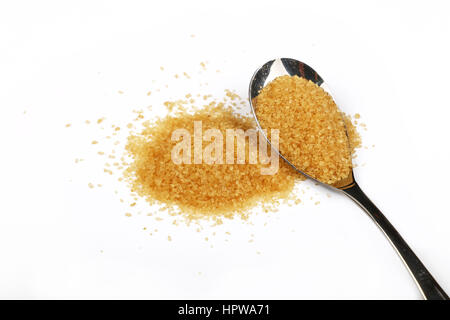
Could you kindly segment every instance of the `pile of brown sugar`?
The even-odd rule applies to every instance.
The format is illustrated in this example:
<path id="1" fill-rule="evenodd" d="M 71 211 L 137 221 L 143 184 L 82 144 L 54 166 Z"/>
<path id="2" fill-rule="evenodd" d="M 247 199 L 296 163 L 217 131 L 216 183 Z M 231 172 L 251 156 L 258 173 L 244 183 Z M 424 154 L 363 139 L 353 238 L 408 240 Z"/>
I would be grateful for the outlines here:
<path id="1" fill-rule="evenodd" d="M 203 130 L 212 129 L 219 129 L 225 137 L 226 129 L 244 129 L 255 128 L 255 124 L 252 118 L 239 115 L 233 112 L 233 104 L 214 101 L 193 113 L 182 109 L 154 122 L 144 122 L 142 131 L 129 136 L 126 148 L 131 161 L 125 171 L 125 177 L 133 192 L 142 197 L 152 204 L 163 204 L 167 207 L 182 213 L 190 220 L 198 218 L 212 219 L 220 222 L 220 218 L 229 217 L 238 214 L 245 218 L 251 208 L 261 204 L 276 203 L 280 200 L 294 200 L 292 193 L 295 182 L 304 178 L 283 161 L 279 160 L 279 171 L 273 175 L 262 175 L 260 170 L 263 165 L 259 163 L 255 164 L 248 163 L 248 149 L 245 164 L 210 164 L 177 164 L 173 162 L 171 153 L 177 141 L 171 141 L 172 133 L 178 129 L 186 129 L 192 136 L 194 131 L 194 121 L 202 121 Z"/>
<path id="2" fill-rule="evenodd" d="M 249 116 L 250 106 L 233 91 L 225 90 L 225 96 L 218 97 L 208 94 L 185 94 L 179 99 L 162 103 L 158 98 L 160 87 L 146 93 L 146 97 L 157 100 L 145 109 L 133 110 L 133 119 L 121 119 L 119 124 L 113 124 L 104 117 L 94 120 L 85 120 L 86 125 L 95 124 L 102 130 L 109 129 L 103 139 L 90 140 L 91 148 L 102 148 L 96 153 L 106 160 L 103 170 L 107 176 L 121 175 L 118 180 L 129 185 L 119 202 L 129 202 L 127 217 L 142 213 L 142 207 L 136 204 L 141 197 L 151 205 L 146 215 L 152 216 L 159 206 L 161 211 L 176 215 L 183 220 L 210 219 L 220 223 L 222 218 L 231 218 L 236 215 L 246 218 L 253 208 L 260 207 L 266 212 L 277 211 L 279 203 L 296 204 L 300 202 L 296 185 L 305 178 L 280 158 L 277 174 L 262 175 L 260 170 L 267 165 L 248 163 L 249 153 L 246 149 L 246 162 L 242 164 L 235 164 L 177 164 L 172 161 L 172 152 L 177 141 L 171 140 L 174 130 L 185 129 L 192 135 L 195 121 L 202 121 L 203 131 L 218 128 L 224 137 L 227 129 L 246 129 L 255 128 L 253 117 L 240 115 L 235 112 L 246 112 Z M 260 121 L 264 127 L 280 129 L 281 148 L 291 151 L 288 144 L 302 142 L 313 143 L 309 151 L 300 146 L 301 154 L 297 154 L 307 166 L 297 165 L 301 169 L 318 178 L 327 178 L 328 183 L 346 174 L 351 167 L 350 154 L 361 145 L 360 137 L 350 117 L 343 116 L 344 121 L 331 98 L 315 85 L 302 79 L 286 77 L 277 79 L 261 92 L 257 102 Z M 299 121 L 295 130 L 291 130 L 292 120 L 289 110 L 303 106 L 303 111 L 296 111 L 307 123 Z M 347 145 L 342 142 L 343 120 L 347 128 L 347 132 L 350 142 L 350 152 Z M 155 112 L 168 110 L 168 115 L 162 118 L 154 118 Z M 92 189 L 103 185 L 91 182 L 87 185 Z M 183 72 L 184 77 L 175 76 L 175 78 L 192 79 L 187 73 Z M 201 66 L 203 72 L 207 65 L 203 62 Z M 263 124 L 264 113 L 268 122 Z M 122 138 L 127 139 L 124 147 Z M 110 146 L 114 149 L 105 153 Z M 75 164 L 83 161 L 77 158 Z M 358 113 L 354 118 L 359 119 Z M 73 127 L 68 123 L 67 128 Z"/>
<path id="3" fill-rule="evenodd" d="M 258 119 L 263 129 L 279 129 L 279 147 L 280 153 L 299 169 L 317 180 L 328 184 L 332 184 L 348 177 L 352 169 L 352 154 L 355 148 L 360 147 L 361 143 L 360 138 L 350 118 L 341 113 L 330 95 L 314 83 L 298 76 L 289 76 L 285 75 L 277 78 L 263 88 L 253 102 Z"/>

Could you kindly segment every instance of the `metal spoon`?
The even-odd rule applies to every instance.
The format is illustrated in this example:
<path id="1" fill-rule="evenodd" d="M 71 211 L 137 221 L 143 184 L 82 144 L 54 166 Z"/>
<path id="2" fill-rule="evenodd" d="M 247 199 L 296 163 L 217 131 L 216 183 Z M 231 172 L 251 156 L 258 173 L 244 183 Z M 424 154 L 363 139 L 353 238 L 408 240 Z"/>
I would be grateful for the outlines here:
<path id="1" fill-rule="evenodd" d="M 392 225 L 382 213 L 363 192 L 356 182 L 352 170 L 348 177 L 332 185 L 329 185 L 315 179 L 297 168 L 277 150 L 274 150 L 296 170 L 307 177 L 329 187 L 340 190 L 358 204 L 369 216 L 381 230 L 387 238 L 398 254 L 415 281 L 421 293 L 425 299 L 436 300 L 449 300 L 448 296 L 435 280 L 430 273 L 408 245 Z M 267 84 L 277 77 L 284 75 L 295 75 L 310 80 L 331 94 L 323 79 L 309 66 L 297 60 L 288 58 L 282 58 L 269 61 L 257 69 L 250 81 L 249 94 L 250 106 L 258 128 L 270 143 L 261 127 L 257 117 L 255 111 L 252 101 Z"/>

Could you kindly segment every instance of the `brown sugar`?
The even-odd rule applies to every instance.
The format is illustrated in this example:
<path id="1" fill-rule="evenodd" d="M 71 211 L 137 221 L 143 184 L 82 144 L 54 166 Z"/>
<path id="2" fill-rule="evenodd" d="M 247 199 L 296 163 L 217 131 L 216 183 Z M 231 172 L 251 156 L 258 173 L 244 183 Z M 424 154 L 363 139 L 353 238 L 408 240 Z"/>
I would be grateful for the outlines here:
<path id="1" fill-rule="evenodd" d="M 285 75 L 275 79 L 260 91 L 259 95 L 253 101 L 258 119 L 263 129 L 279 129 L 279 152 L 284 156 L 297 168 L 315 179 L 328 184 L 332 184 L 348 177 L 352 169 L 352 151 L 361 144 L 359 136 L 349 117 L 343 116 L 330 95 L 314 83 L 301 77 Z"/>
<path id="2" fill-rule="evenodd" d="M 130 135 L 126 147 L 128 153 L 132 160 L 124 174 L 131 187 L 131 191 L 144 198 L 152 204 L 158 203 L 163 204 L 170 208 L 174 208 L 185 214 L 188 219 L 202 218 L 218 220 L 223 217 L 231 217 L 236 213 L 245 218 L 252 207 L 262 203 L 275 203 L 279 200 L 289 198 L 297 180 L 304 180 L 303 176 L 299 174 L 283 161 L 279 162 L 279 168 L 277 173 L 273 175 L 262 175 L 260 170 L 263 165 L 259 163 L 231 164 L 176 164 L 172 161 L 171 152 L 177 142 L 171 140 L 172 133 L 177 129 L 183 128 L 193 134 L 194 130 L 194 121 L 202 121 L 203 130 L 214 128 L 220 130 L 224 136 L 227 129 L 244 129 L 255 128 L 255 124 L 252 118 L 234 114 L 231 108 L 221 103 L 212 102 L 200 110 L 191 113 L 180 111 L 151 123 L 145 121 L 143 130 L 139 133 Z"/>
<path id="3" fill-rule="evenodd" d="M 256 128 L 253 118 L 235 113 L 248 111 L 248 102 L 242 99 L 235 91 L 226 90 L 220 98 L 204 93 L 182 93 L 182 98 L 153 104 L 155 109 L 166 112 L 166 116 L 158 118 L 144 110 L 134 110 L 129 119 L 105 128 L 112 132 L 103 140 L 97 139 L 92 141 L 92 148 L 102 147 L 97 153 L 107 159 L 103 171 L 114 179 L 128 184 L 131 198 L 125 200 L 126 194 L 119 200 L 125 207 L 125 217 L 139 217 L 140 199 L 145 199 L 151 206 L 156 205 L 147 216 L 153 216 L 156 222 L 162 219 L 156 216 L 161 212 L 177 216 L 175 225 L 184 220 L 207 219 L 219 223 L 225 218 L 241 217 L 245 219 L 256 207 L 263 212 L 275 212 L 282 203 L 290 205 L 307 202 L 300 199 L 295 187 L 304 177 L 279 158 L 279 168 L 275 174 L 261 175 L 261 169 L 269 165 L 259 163 L 249 163 L 250 153 L 246 138 L 245 163 L 238 164 L 236 151 L 234 155 L 234 163 L 227 163 L 224 150 L 224 163 L 176 164 L 172 158 L 172 152 L 178 141 L 172 140 L 172 133 L 178 129 L 185 129 L 193 137 L 195 121 L 201 121 L 204 132 L 210 129 L 218 129 L 225 139 L 227 129 L 247 130 Z M 299 168 L 322 181 L 330 183 L 351 171 L 351 154 L 362 143 L 351 117 L 341 114 L 330 97 L 314 84 L 305 80 L 287 77 L 277 79 L 261 92 L 255 104 L 262 127 L 280 129 L 280 149 L 297 157 L 302 164 Z M 106 118 L 101 118 L 95 121 L 103 129 Z M 158 97 L 159 89 L 153 89 L 149 95 Z M 194 139 L 191 139 L 191 156 L 194 152 Z M 304 120 L 294 124 L 294 130 L 289 126 L 298 119 Z M 179 73 L 179 78 L 190 77 L 185 73 Z M 115 148 L 120 144 L 119 149 L 107 150 L 108 145 Z M 119 141 L 122 137 L 129 137 L 125 142 Z M 201 68 L 206 69 L 207 63 L 201 63 Z M 203 147 L 210 143 L 203 139 Z M 152 228 L 150 235 L 159 231 Z M 267 155 L 272 153 L 268 146 Z M 89 188 L 98 186 L 90 183 Z M 295 140 L 294 147 L 288 147 Z M 267 122 L 263 123 L 264 114 Z"/>

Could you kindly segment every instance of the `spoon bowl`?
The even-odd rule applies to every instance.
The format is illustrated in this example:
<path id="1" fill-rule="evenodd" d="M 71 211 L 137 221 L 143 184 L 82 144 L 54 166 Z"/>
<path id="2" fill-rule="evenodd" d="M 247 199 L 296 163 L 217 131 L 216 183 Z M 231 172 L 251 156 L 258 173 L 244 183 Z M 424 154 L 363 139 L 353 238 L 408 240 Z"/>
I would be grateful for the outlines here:
<path id="1" fill-rule="evenodd" d="M 449 300 L 448 296 L 397 231 L 383 214 L 364 193 L 356 182 L 354 177 L 353 170 L 350 170 L 349 176 L 331 185 L 322 182 L 312 177 L 295 166 L 281 153 L 272 147 L 272 151 L 277 152 L 282 159 L 283 159 L 297 171 L 309 178 L 324 185 L 341 191 L 362 208 L 381 230 L 394 248 L 411 275 L 419 289 L 424 299 L 441 300 Z M 249 100 L 251 109 L 256 122 L 257 127 L 270 145 L 270 141 L 262 129 L 253 105 L 253 100 L 265 86 L 277 77 L 285 75 L 302 77 L 313 82 L 331 95 L 328 87 L 316 71 L 306 64 L 297 60 L 289 58 L 281 58 L 269 61 L 256 70 L 250 81 L 249 90 Z"/>
<path id="2" fill-rule="evenodd" d="M 320 87 L 325 91 L 331 95 L 331 93 L 327 85 L 316 71 L 306 64 L 297 60 L 289 58 L 283 58 L 272 60 L 267 62 L 256 71 L 250 80 L 249 93 L 250 106 L 258 128 L 270 145 L 270 141 L 267 137 L 262 129 L 257 117 L 253 103 L 253 99 L 258 96 L 259 92 L 268 84 L 277 77 L 285 75 L 301 77 L 311 81 Z M 311 179 L 328 187 L 331 187 L 343 190 L 352 187 L 354 184 L 354 179 L 353 170 L 351 170 L 349 176 L 331 185 L 324 183 L 298 168 L 283 155 L 279 150 L 275 150 L 279 155 L 283 159 L 298 172 Z"/>

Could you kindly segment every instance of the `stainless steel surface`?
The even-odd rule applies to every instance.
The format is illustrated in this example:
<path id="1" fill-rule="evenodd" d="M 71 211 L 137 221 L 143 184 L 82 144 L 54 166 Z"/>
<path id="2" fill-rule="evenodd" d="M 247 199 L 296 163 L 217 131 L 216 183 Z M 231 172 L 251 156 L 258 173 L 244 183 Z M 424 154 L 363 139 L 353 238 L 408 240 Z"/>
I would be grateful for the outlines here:
<path id="1" fill-rule="evenodd" d="M 430 273 L 393 226 L 375 205 L 370 200 L 359 187 L 354 178 L 353 172 L 344 182 L 333 185 L 327 185 L 303 172 L 297 168 L 277 150 L 274 150 L 296 170 L 307 177 L 328 187 L 340 190 L 359 205 L 369 216 L 381 230 L 394 248 L 412 276 L 420 291 L 425 299 L 436 300 L 449 300 L 448 296 L 435 280 Z M 297 60 L 288 58 L 282 58 L 269 61 L 256 70 L 250 81 L 249 92 L 250 106 L 258 128 L 267 140 L 270 143 L 263 131 L 256 115 L 252 100 L 258 95 L 261 89 L 278 76 L 287 75 L 296 75 L 312 81 L 329 93 L 331 94 L 328 87 L 320 76 L 309 66 Z"/>

